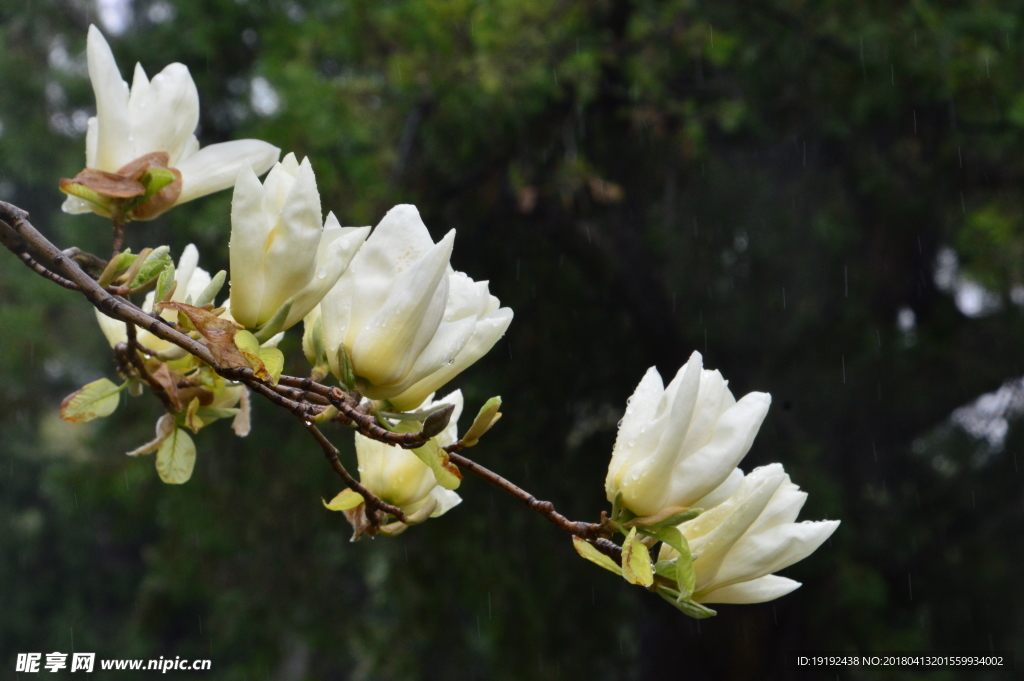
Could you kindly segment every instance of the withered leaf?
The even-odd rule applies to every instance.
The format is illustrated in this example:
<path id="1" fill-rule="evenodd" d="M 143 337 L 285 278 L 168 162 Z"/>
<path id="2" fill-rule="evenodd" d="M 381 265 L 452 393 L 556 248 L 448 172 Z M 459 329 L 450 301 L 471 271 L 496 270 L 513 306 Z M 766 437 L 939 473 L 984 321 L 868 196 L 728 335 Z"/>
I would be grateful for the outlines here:
<path id="1" fill-rule="evenodd" d="M 233 321 L 221 318 L 204 309 L 183 303 L 170 301 L 157 304 L 159 306 L 177 310 L 185 315 L 197 331 L 212 344 L 233 344 L 235 333 L 242 327 Z"/>
<path id="2" fill-rule="evenodd" d="M 102 195 L 115 198 L 128 198 L 145 195 L 145 187 L 136 180 L 119 174 L 111 173 L 95 169 L 84 169 L 71 180 L 61 179 L 61 186 L 68 184 L 80 184 Z"/>

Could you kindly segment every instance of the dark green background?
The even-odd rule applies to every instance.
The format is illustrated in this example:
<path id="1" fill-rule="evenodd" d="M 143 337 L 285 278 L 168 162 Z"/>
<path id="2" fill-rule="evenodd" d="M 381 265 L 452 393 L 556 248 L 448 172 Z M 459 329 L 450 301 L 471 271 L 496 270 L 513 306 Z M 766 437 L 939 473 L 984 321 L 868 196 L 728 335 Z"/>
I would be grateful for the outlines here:
<path id="1" fill-rule="evenodd" d="M 215 679 L 789 679 L 789 650 L 1014 650 L 1024 665 L 1022 446 L 1024 315 L 1010 293 L 1024 282 L 1024 3 L 1000 1 L 751 0 L 744 2 L 565 0 L 202 0 L 178 3 L 135 1 L 130 28 L 110 41 L 126 78 L 136 60 L 152 75 L 172 60 L 188 64 L 200 90 L 203 143 L 255 136 L 312 159 L 324 203 L 346 224 L 373 224 L 396 202 L 415 202 L 435 237 L 458 228 L 453 265 L 490 286 L 517 315 L 504 341 L 458 380 L 472 411 L 491 394 L 503 395 L 505 418 L 472 455 L 578 519 L 594 519 L 604 507 L 603 478 L 624 402 L 650 364 L 670 377 L 695 348 L 730 380 L 734 392 L 769 391 L 774 403 L 744 468 L 779 460 L 810 496 L 802 518 L 844 521 L 826 546 L 784 573 L 805 585 L 773 604 L 720 607 L 718 618 L 697 624 L 663 602 L 580 560 L 559 530 L 474 479 L 465 481 L 458 509 L 396 538 L 348 543 L 349 527 L 319 503 L 341 489 L 315 447 L 288 416 L 259 403 L 252 436 L 239 441 L 222 422 L 198 436 L 200 456 L 192 481 L 179 488 L 160 484 L 151 459 L 127 460 L 122 454 L 149 437 L 160 406 L 153 398 L 134 400 L 102 423 L 71 427 L 54 416 L 61 397 L 90 379 L 114 373 L 107 347 L 84 300 L 33 275 L 10 254 L 0 252 L 0 679 L 13 679 L 16 652 L 80 650 L 104 657 L 212 657 Z M 97 5 L 85 0 L 1 0 L 0 10 L 0 196 L 29 210 L 36 225 L 62 246 L 109 249 L 109 228 L 99 217 L 61 215 L 57 179 L 82 169 L 84 137 L 75 127 L 94 107 L 81 53 Z M 197 243 L 207 270 L 227 265 L 229 191 L 129 228 L 130 246 Z M 970 435 L 950 414 L 1008 383 L 994 416 L 1010 422 L 1003 443 Z M 958 287 L 985 286 L 993 308 L 969 318 L 934 276 L 940 252 L 959 254 Z M 842 679 L 1009 679 L 978 670 L 840 672 Z M 251 103 L 252 78 L 266 78 L 281 99 L 277 113 L 259 116 Z M 285 345 L 291 374 L 305 371 L 295 331 Z M 333 431 L 354 464 L 347 434 Z"/>

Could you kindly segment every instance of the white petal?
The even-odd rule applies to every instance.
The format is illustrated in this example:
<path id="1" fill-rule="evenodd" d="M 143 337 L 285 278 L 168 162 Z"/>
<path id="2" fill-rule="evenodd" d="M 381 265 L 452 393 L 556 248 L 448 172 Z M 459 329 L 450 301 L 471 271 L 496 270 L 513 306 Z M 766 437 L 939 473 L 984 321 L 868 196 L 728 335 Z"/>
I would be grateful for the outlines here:
<path id="1" fill-rule="evenodd" d="M 748 532 L 729 550 L 715 578 L 715 583 L 724 585 L 757 578 L 778 571 L 805 558 L 818 548 L 838 527 L 840 521 L 821 521 L 817 522 L 788 523 L 760 532 Z"/>
<path id="2" fill-rule="evenodd" d="M 97 309 L 95 311 L 97 320 L 101 330 L 112 348 L 118 344 L 127 342 L 127 338 L 126 323 L 108 317 Z"/>
<path id="3" fill-rule="evenodd" d="M 261 325 L 271 318 L 284 303 L 301 292 L 315 276 L 317 253 L 323 228 L 320 200 L 314 173 L 308 159 L 304 159 L 297 176 L 285 199 L 281 213 L 276 225 L 270 234 L 264 262 L 264 290 L 258 320 Z M 304 312 L 294 316 L 295 323 L 304 316 Z"/>
<path id="4" fill-rule="evenodd" d="M 646 457 L 630 466 L 629 481 L 622 489 L 626 506 L 639 515 L 651 515 L 670 505 L 689 506 L 691 502 L 703 494 L 681 499 L 673 488 L 672 471 L 677 465 L 679 452 L 698 397 L 702 368 L 702 357 L 695 351 L 667 387 L 658 404 L 653 421 L 637 437 L 636 451 Z M 714 482 L 711 487 L 719 485 L 724 476 Z"/>
<path id="5" fill-rule="evenodd" d="M 708 510 L 721 504 L 734 494 L 744 479 L 744 474 L 741 469 L 735 468 L 725 481 L 712 491 L 705 496 L 693 503 L 693 507 Z"/>
<path id="6" fill-rule="evenodd" d="M 431 491 L 430 495 L 438 501 L 437 506 L 430 517 L 435 518 L 444 514 L 462 502 L 461 498 L 455 491 L 446 489 L 437 484 Z"/>
<path id="7" fill-rule="evenodd" d="M 618 426 L 618 432 L 606 478 L 606 494 L 609 501 L 613 501 L 617 493 L 621 488 L 625 477 L 631 468 L 650 454 L 646 452 L 637 452 L 635 447 L 637 439 L 643 429 L 649 427 L 664 392 L 663 380 L 655 367 L 650 367 L 627 402 L 625 413 Z"/>
<path id="8" fill-rule="evenodd" d="M 82 214 L 92 212 L 92 204 L 77 197 L 68 195 L 65 199 L 61 207 L 63 212 L 70 214 Z"/>
<path id="9" fill-rule="evenodd" d="M 774 575 L 767 575 L 758 579 L 742 582 L 712 590 L 695 596 L 694 601 L 701 603 L 738 604 L 749 604 L 766 602 L 788 594 L 800 587 L 801 583 L 787 578 Z"/>
<path id="10" fill-rule="evenodd" d="M 709 493 L 726 479 L 749 450 L 770 405 L 770 395 L 763 393 L 750 393 L 722 414 L 715 426 L 711 442 L 690 456 L 681 460 L 671 474 L 671 491 L 668 495 L 672 505 L 691 506 L 695 500 Z"/>
<path id="11" fill-rule="evenodd" d="M 123 81 L 109 46 L 100 32 L 94 25 L 90 25 L 87 42 L 88 69 L 96 101 L 98 125 L 97 134 L 96 169 L 113 172 L 135 158 L 131 140 L 131 130 L 128 113 L 129 86 Z"/>
<path id="12" fill-rule="evenodd" d="M 147 84 L 139 88 L 138 96 L 133 84 L 129 106 L 129 113 L 137 156 L 160 151 L 168 153 L 171 167 L 175 167 L 198 124 L 199 118 L 199 102 L 197 89 L 187 67 L 179 63 L 173 63 L 166 67 Z M 141 70 L 140 66 L 136 72 L 136 83 Z"/>
<path id="13" fill-rule="evenodd" d="M 336 283 L 349 265 L 370 232 L 370 227 L 346 228 L 335 238 L 329 240 L 324 236 L 317 252 L 315 274 L 305 288 L 293 300 L 289 316 L 283 328 L 288 329 L 307 315 Z"/>
<path id="14" fill-rule="evenodd" d="M 476 321 L 473 334 L 451 364 L 445 364 L 432 373 L 416 382 L 397 396 L 389 399 L 397 408 L 405 409 L 421 400 L 447 383 L 460 373 L 484 356 L 504 334 L 512 320 L 514 314 L 510 308 L 502 308 Z"/>
<path id="15" fill-rule="evenodd" d="M 779 525 L 795 522 L 808 496 L 806 492 L 801 491 L 797 485 L 793 484 L 788 476 L 776 492 L 765 509 L 748 532 L 753 533 L 762 532 Z"/>
<path id="16" fill-rule="evenodd" d="M 98 138 L 98 122 L 95 116 L 89 118 L 87 122 L 86 141 L 86 168 L 95 168 Z"/>
<path id="17" fill-rule="evenodd" d="M 447 298 L 448 279 L 445 275 L 456 232 L 452 230 L 409 268 L 398 275 L 387 299 L 370 321 L 358 331 L 359 335 L 352 348 L 352 355 L 357 374 L 365 378 L 375 385 L 383 386 L 399 382 L 407 375 L 414 361 L 430 342 L 442 319 Z M 355 302 L 358 306 L 362 293 L 362 282 L 360 282 L 360 294 Z"/>
<path id="18" fill-rule="evenodd" d="M 278 148 L 260 140 L 244 139 L 210 145 L 197 151 L 178 163 L 177 169 L 182 173 L 182 191 L 177 201 L 179 204 L 231 187 L 243 168 L 250 167 L 256 175 L 261 175 L 275 164 L 280 153 Z"/>
<path id="19" fill-rule="evenodd" d="M 356 434 L 355 442 L 361 482 L 371 491 L 390 503 L 401 507 L 405 507 L 423 500 L 437 484 L 436 480 L 430 468 L 419 459 L 413 452 L 381 443 Z"/>
<path id="20" fill-rule="evenodd" d="M 184 302 L 189 293 L 189 284 L 197 268 L 199 256 L 198 250 L 195 245 L 190 243 L 184 248 L 181 256 L 175 269 L 175 279 L 178 283 L 172 300 L 179 302 Z"/>
<path id="21" fill-rule="evenodd" d="M 358 334 L 382 307 L 390 294 L 397 276 L 411 267 L 434 248 L 434 244 L 415 207 L 408 205 L 399 205 L 391 209 L 372 232 L 352 263 L 346 278 L 351 277 L 358 283 L 359 295 L 353 298 L 347 316 L 346 335 L 335 342 L 346 342 L 351 350 Z"/>
<path id="22" fill-rule="evenodd" d="M 467 275 L 461 272 L 451 272 L 449 276 L 449 295 L 443 320 L 449 322 L 468 317 L 480 317 L 484 315 L 490 298 L 487 287 L 487 282 L 475 282 Z"/>
<path id="23" fill-rule="evenodd" d="M 367 396 L 376 399 L 390 399 L 405 392 L 407 388 L 430 376 L 445 367 L 454 364 L 456 356 L 460 353 L 474 333 L 476 322 L 475 318 L 466 318 L 453 322 L 441 322 L 429 343 L 415 360 L 406 377 L 396 385 L 370 388 L 366 392 Z M 413 403 L 409 398 L 391 403 L 398 408 L 405 408 Z"/>
<path id="24" fill-rule="evenodd" d="M 735 505 L 725 503 L 695 519 L 694 524 L 706 516 L 715 516 L 720 509 L 728 509 L 724 519 L 711 531 L 691 542 L 691 550 L 699 556 L 694 565 L 697 575 L 697 590 L 703 590 L 715 584 L 721 583 L 718 574 L 723 567 L 723 563 L 733 546 L 757 518 L 784 479 L 784 475 L 755 475 L 756 469 L 744 481 L 736 495 L 739 499 Z M 684 532 L 689 540 L 691 534 Z"/>
<path id="25" fill-rule="evenodd" d="M 229 248 L 231 283 L 231 312 L 233 319 L 251 330 L 258 325 L 258 317 L 263 295 L 264 281 L 263 277 L 265 248 L 272 226 L 264 210 L 263 187 L 252 169 L 246 166 L 238 175 L 232 199 L 231 234 Z"/>

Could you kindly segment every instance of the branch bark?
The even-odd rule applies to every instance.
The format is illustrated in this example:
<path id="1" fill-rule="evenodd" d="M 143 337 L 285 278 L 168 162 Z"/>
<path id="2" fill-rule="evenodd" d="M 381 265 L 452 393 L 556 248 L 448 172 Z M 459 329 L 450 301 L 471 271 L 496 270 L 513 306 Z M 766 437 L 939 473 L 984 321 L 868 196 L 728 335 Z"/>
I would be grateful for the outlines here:
<path id="1" fill-rule="evenodd" d="M 363 496 L 368 521 L 374 525 L 380 525 L 382 513 L 390 514 L 404 523 L 407 519 L 401 509 L 382 500 L 358 482 L 340 462 L 340 452 L 312 421 L 329 404 L 338 410 L 337 421 L 352 425 L 364 436 L 398 447 L 417 449 L 431 439 L 426 433 L 394 433 L 384 428 L 361 404 L 361 395 L 357 392 L 349 393 L 307 378 L 281 376 L 276 386 L 257 378 L 251 368 L 221 367 L 205 344 L 183 333 L 158 315 L 148 314 L 127 300 L 113 294 L 130 293 L 117 287 L 103 288 L 78 264 L 77 249 L 60 250 L 33 227 L 26 211 L 0 200 L 0 243 L 38 274 L 66 288 L 80 292 L 100 312 L 127 325 L 129 340 L 120 358 L 135 369 L 167 406 L 166 395 L 161 395 L 145 368 L 139 353 L 142 349 L 136 338 L 137 326 L 201 359 L 221 376 L 244 384 L 276 405 L 286 409 L 296 416 L 320 446 L 329 464 L 346 486 Z M 514 497 L 571 535 L 582 538 L 621 564 L 621 548 L 607 538 L 602 524 L 573 521 L 558 513 L 551 502 L 540 500 L 498 474 L 457 453 L 462 447 L 457 444 L 446 448 L 452 461 Z"/>

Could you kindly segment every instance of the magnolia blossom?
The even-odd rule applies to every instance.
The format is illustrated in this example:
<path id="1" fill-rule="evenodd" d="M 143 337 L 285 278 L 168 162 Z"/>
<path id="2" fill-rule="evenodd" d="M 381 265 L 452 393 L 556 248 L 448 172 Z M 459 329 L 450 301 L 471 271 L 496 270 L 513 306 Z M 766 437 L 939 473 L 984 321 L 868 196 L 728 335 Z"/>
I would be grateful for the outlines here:
<path id="1" fill-rule="evenodd" d="M 360 481 L 366 488 L 385 501 L 399 507 L 409 516 L 438 517 L 460 503 L 462 498 L 453 491 L 440 486 L 430 468 L 411 451 L 370 439 L 356 433 L 355 441 Z M 443 404 L 451 404 L 455 407 L 448 425 L 435 439 L 441 447 L 454 443 L 458 440 L 457 421 L 463 409 L 463 398 L 461 392 L 457 390 L 442 399 L 434 401 L 429 399 L 419 407 L 424 410 Z"/>
<path id="2" fill-rule="evenodd" d="M 723 483 L 748 451 L 769 407 L 770 394 L 753 392 L 736 401 L 719 372 L 702 369 L 702 356 L 695 351 L 666 389 L 656 368 L 649 369 L 628 402 L 626 412 L 620 424 L 606 480 L 607 499 L 612 502 L 621 491 L 624 506 L 639 516 L 650 516 L 667 507 L 698 507 L 696 502 Z"/>
<path id="3" fill-rule="evenodd" d="M 86 170 L 82 183 L 104 195 L 125 198 L 133 196 L 127 187 L 135 186 L 150 167 L 169 168 L 174 175 L 174 182 L 131 210 L 132 219 L 149 219 L 175 205 L 230 187 L 243 167 L 251 166 L 260 175 L 276 163 L 280 150 L 264 141 L 248 139 L 215 144 L 201 149 L 194 134 L 199 118 L 198 92 L 187 67 L 179 63 L 170 64 L 150 81 L 140 65 L 136 65 L 132 88 L 123 81 L 109 46 L 98 29 L 90 25 L 87 43 L 88 68 L 96 100 L 97 115 L 88 120 L 86 139 Z M 70 194 L 63 204 L 63 211 L 70 213 L 96 212 L 108 216 L 111 206 L 94 203 Z"/>
<path id="4" fill-rule="evenodd" d="M 823 543 L 838 527 L 840 521 L 794 522 L 808 495 L 791 482 L 782 465 L 777 463 L 757 468 L 744 478 L 742 472 L 733 473 L 708 502 L 714 507 L 678 527 L 687 539 L 692 554 L 696 583 L 693 600 L 702 603 L 759 603 L 786 595 L 800 586 L 799 582 L 772 574 L 807 557 Z M 678 552 L 663 543 L 658 560 L 678 560 Z"/>
<path id="5" fill-rule="evenodd" d="M 171 298 L 172 302 L 185 302 L 187 298 L 197 299 L 211 283 L 211 274 L 198 266 L 199 252 L 193 244 L 189 244 L 184 250 L 175 270 L 175 280 L 177 285 Z M 112 347 L 127 341 L 126 323 L 108 317 L 97 309 L 95 313 L 101 329 Z M 137 329 L 137 338 L 140 343 L 151 350 L 162 353 L 169 358 L 184 356 L 185 352 L 177 346 L 156 336 L 145 330 Z M 146 312 L 152 312 L 156 293 L 152 291 L 146 295 L 142 308 Z M 177 318 L 177 312 L 172 309 L 162 311 L 161 316 L 171 322 Z"/>
<path id="6" fill-rule="evenodd" d="M 262 186 L 253 170 L 247 167 L 238 174 L 232 205 L 232 228 L 230 246 L 231 281 L 231 312 L 235 320 L 252 330 L 267 324 L 284 305 L 290 305 L 278 330 L 287 329 L 305 317 L 337 282 L 370 232 L 370 227 L 342 228 L 333 212 L 321 223 L 321 205 L 315 177 L 308 158 L 299 163 L 291 152 L 269 172 Z"/>
<path id="7" fill-rule="evenodd" d="M 485 354 L 501 338 L 512 319 L 512 310 L 499 307 L 499 300 L 489 293 L 487 282 L 477 282 L 448 266 L 456 231 L 451 230 L 435 245 L 414 206 L 401 204 L 391 209 L 366 241 L 336 285 L 321 301 L 323 337 L 331 370 L 340 377 L 344 370 L 340 353 L 343 345 L 360 389 L 370 399 L 388 399 L 396 410 L 409 410 Z M 308 330 L 314 326 L 316 312 L 306 320 Z"/>

